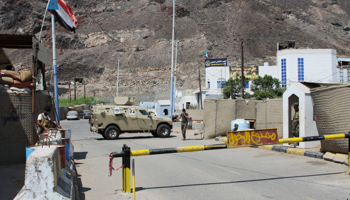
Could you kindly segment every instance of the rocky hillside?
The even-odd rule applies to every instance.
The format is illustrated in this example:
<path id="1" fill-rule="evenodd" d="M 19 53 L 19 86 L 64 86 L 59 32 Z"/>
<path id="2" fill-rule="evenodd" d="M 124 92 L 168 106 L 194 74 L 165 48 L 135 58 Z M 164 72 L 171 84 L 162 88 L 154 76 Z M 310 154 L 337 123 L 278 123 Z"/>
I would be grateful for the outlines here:
<path id="1" fill-rule="evenodd" d="M 240 43 L 244 40 L 245 62 L 262 65 L 264 61 L 275 65 L 276 43 L 295 39 L 297 48 L 329 48 L 336 49 L 338 54 L 350 58 L 350 0 L 192 0 L 176 0 L 176 15 L 175 36 L 178 41 L 177 89 L 198 89 L 198 66 L 201 71 L 202 86 L 205 84 L 204 63 L 206 48 L 210 58 L 218 58 L 227 57 L 230 65 L 240 65 L 241 50 Z M 171 47 L 173 0 L 168 0 L 65 0 L 70 5 L 78 20 L 78 26 L 75 34 L 68 32 L 57 24 L 56 26 L 58 53 L 57 57 L 59 82 L 73 80 L 73 76 L 85 78 L 87 95 L 95 95 L 107 97 L 113 97 L 116 91 L 117 63 L 117 57 L 120 56 L 120 72 L 119 95 L 139 95 L 143 101 L 149 101 L 170 98 Z M 39 37 L 40 26 L 43 18 L 47 0 L 35 0 L 31 1 L 21 0 L 0 0 L 0 33 L 19 34 L 34 33 Z M 15 64 L 24 67 L 30 63 L 30 56 L 22 50 L 7 50 L 8 54 Z M 46 19 L 43 34 L 43 41 L 51 53 L 51 20 L 49 14 Z M 82 95 L 82 87 L 78 87 L 78 95 Z M 47 77 L 51 77 L 52 71 L 48 70 Z M 50 63 L 48 68 L 53 68 Z"/>

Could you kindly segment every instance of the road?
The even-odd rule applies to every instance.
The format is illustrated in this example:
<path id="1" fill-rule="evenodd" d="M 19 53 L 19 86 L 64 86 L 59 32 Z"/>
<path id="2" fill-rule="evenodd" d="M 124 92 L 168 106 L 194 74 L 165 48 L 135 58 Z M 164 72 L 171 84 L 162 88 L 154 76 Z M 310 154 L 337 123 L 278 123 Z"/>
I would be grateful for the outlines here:
<path id="1" fill-rule="evenodd" d="M 329 199 L 350 199 L 350 177 L 347 172 L 347 166 L 314 158 L 248 147 L 244 148 L 214 150 L 156 155 L 133 157 L 135 164 L 135 172 L 136 199 L 144 200 L 207 199 L 304 199 L 308 200 Z M 127 145 L 133 150 L 200 145 L 216 144 L 221 143 L 213 140 L 201 140 L 200 136 L 188 135 L 186 141 L 182 141 L 181 133 L 174 133 L 168 138 L 155 138 L 148 133 L 130 134 L 122 134 L 118 140 L 110 141 L 95 133 L 89 132 L 88 120 L 68 121 L 60 122 L 64 129 L 71 129 L 74 148 L 74 156 L 79 177 L 82 183 L 81 193 L 81 199 L 97 199 L 101 200 L 108 199 L 132 199 L 132 194 L 122 192 L 122 170 L 114 171 L 112 176 L 108 178 L 109 153 L 122 150 L 123 143 Z M 114 158 L 113 163 L 114 168 L 121 167 L 121 158 Z M 176 129 L 178 130 L 178 123 L 175 123 Z"/>

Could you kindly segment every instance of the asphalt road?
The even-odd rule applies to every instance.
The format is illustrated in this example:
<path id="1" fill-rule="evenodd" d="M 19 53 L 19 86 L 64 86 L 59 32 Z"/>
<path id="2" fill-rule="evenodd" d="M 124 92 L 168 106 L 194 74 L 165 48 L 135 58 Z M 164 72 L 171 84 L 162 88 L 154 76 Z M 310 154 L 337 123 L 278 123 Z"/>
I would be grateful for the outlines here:
<path id="1" fill-rule="evenodd" d="M 226 149 L 179 153 L 132 157 L 135 162 L 135 173 L 136 199 L 144 200 L 203 199 L 305 199 L 309 200 L 328 199 L 350 199 L 350 176 L 347 172 L 347 166 L 314 158 L 254 148 L 238 148 L 234 149 Z M 78 174 L 82 183 L 81 192 L 81 199 L 132 199 L 132 193 L 122 193 L 122 170 L 114 171 L 112 176 L 108 177 L 109 154 L 116 151 L 120 152 L 124 143 L 134 150 L 213 144 L 221 143 L 213 140 L 202 140 L 199 135 L 188 134 L 186 141 L 182 141 L 180 133 L 174 133 L 168 138 L 155 138 L 148 133 L 130 134 L 122 134 L 118 140 L 108 141 L 96 133 L 90 133 L 87 120 L 69 121 L 63 120 L 61 124 L 63 128 L 72 130 L 72 140 L 74 147 L 74 155 Z M 122 165 L 121 158 L 114 158 L 112 167 L 117 168 Z M 175 128 L 179 130 L 177 122 Z"/>

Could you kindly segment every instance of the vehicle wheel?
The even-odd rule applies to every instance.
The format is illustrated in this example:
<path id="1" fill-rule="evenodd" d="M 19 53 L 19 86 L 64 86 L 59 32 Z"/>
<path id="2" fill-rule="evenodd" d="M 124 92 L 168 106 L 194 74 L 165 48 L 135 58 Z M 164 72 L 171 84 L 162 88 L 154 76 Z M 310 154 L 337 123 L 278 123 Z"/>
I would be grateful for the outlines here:
<path id="1" fill-rule="evenodd" d="M 117 139 L 119 137 L 120 133 L 120 131 L 118 127 L 114 126 L 111 126 L 109 127 L 105 130 L 104 135 L 106 138 L 107 139 L 111 140 L 112 139 Z"/>
<path id="2" fill-rule="evenodd" d="M 157 135 L 160 137 L 169 137 L 171 132 L 170 127 L 168 125 L 164 124 L 163 124 L 159 126 L 157 130 Z"/>
<path id="3" fill-rule="evenodd" d="M 155 137 L 159 137 L 156 131 L 151 131 L 151 134 Z"/>

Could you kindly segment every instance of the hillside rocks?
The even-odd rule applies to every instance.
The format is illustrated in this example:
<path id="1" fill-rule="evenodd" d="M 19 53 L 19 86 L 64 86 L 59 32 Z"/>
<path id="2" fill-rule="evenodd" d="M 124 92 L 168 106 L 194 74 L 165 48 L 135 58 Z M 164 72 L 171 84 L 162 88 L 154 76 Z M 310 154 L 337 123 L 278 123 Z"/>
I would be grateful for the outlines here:
<path id="1" fill-rule="evenodd" d="M 210 59 L 227 57 L 230 66 L 240 65 L 241 54 L 240 43 L 244 40 L 244 49 L 245 63 L 261 65 L 265 62 L 275 65 L 276 43 L 295 39 L 297 48 L 331 48 L 337 50 L 338 55 L 345 57 L 350 56 L 350 5 L 347 0 L 241 0 L 237 1 L 229 0 L 177 0 L 175 10 L 176 23 L 175 28 L 175 36 L 178 41 L 177 89 L 198 89 L 198 66 L 201 70 L 202 87 L 205 87 L 205 73 L 204 62 L 206 48 Z M 117 57 L 120 57 L 119 93 L 123 95 L 137 95 L 141 98 L 154 100 L 170 98 L 170 89 L 171 50 L 173 1 L 167 0 L 66 0 L 66 4 L 70 5 L 78 20 L 77 34 L 69 33 L 56 23 L 58 77 L 59 81 L 72 81 L 74 77 L 82 77 L 86 82 L 86 89 L 87 95 L 95 95 L 112 98 L 115 94 L 117 74 Z M 34 33 L 38 37 L 47 1 L 43 0 L 25 1 L 0 0 L 0 33 L 17 34 Z M 18 50 L 7 50 L 11 59 L 16 66 L 23 66 L 30 62 L 31 56 Z M 45 21 L 42 40 L 51 53 L 51 19 L 49 14 Z M 47 76 L 52 76 L 51 61 L 48 65 Z M 83 95 L 83 89 L 78 89 L 78 95 Z M 68 93 L 61 95 L 68 97 Z"/>

